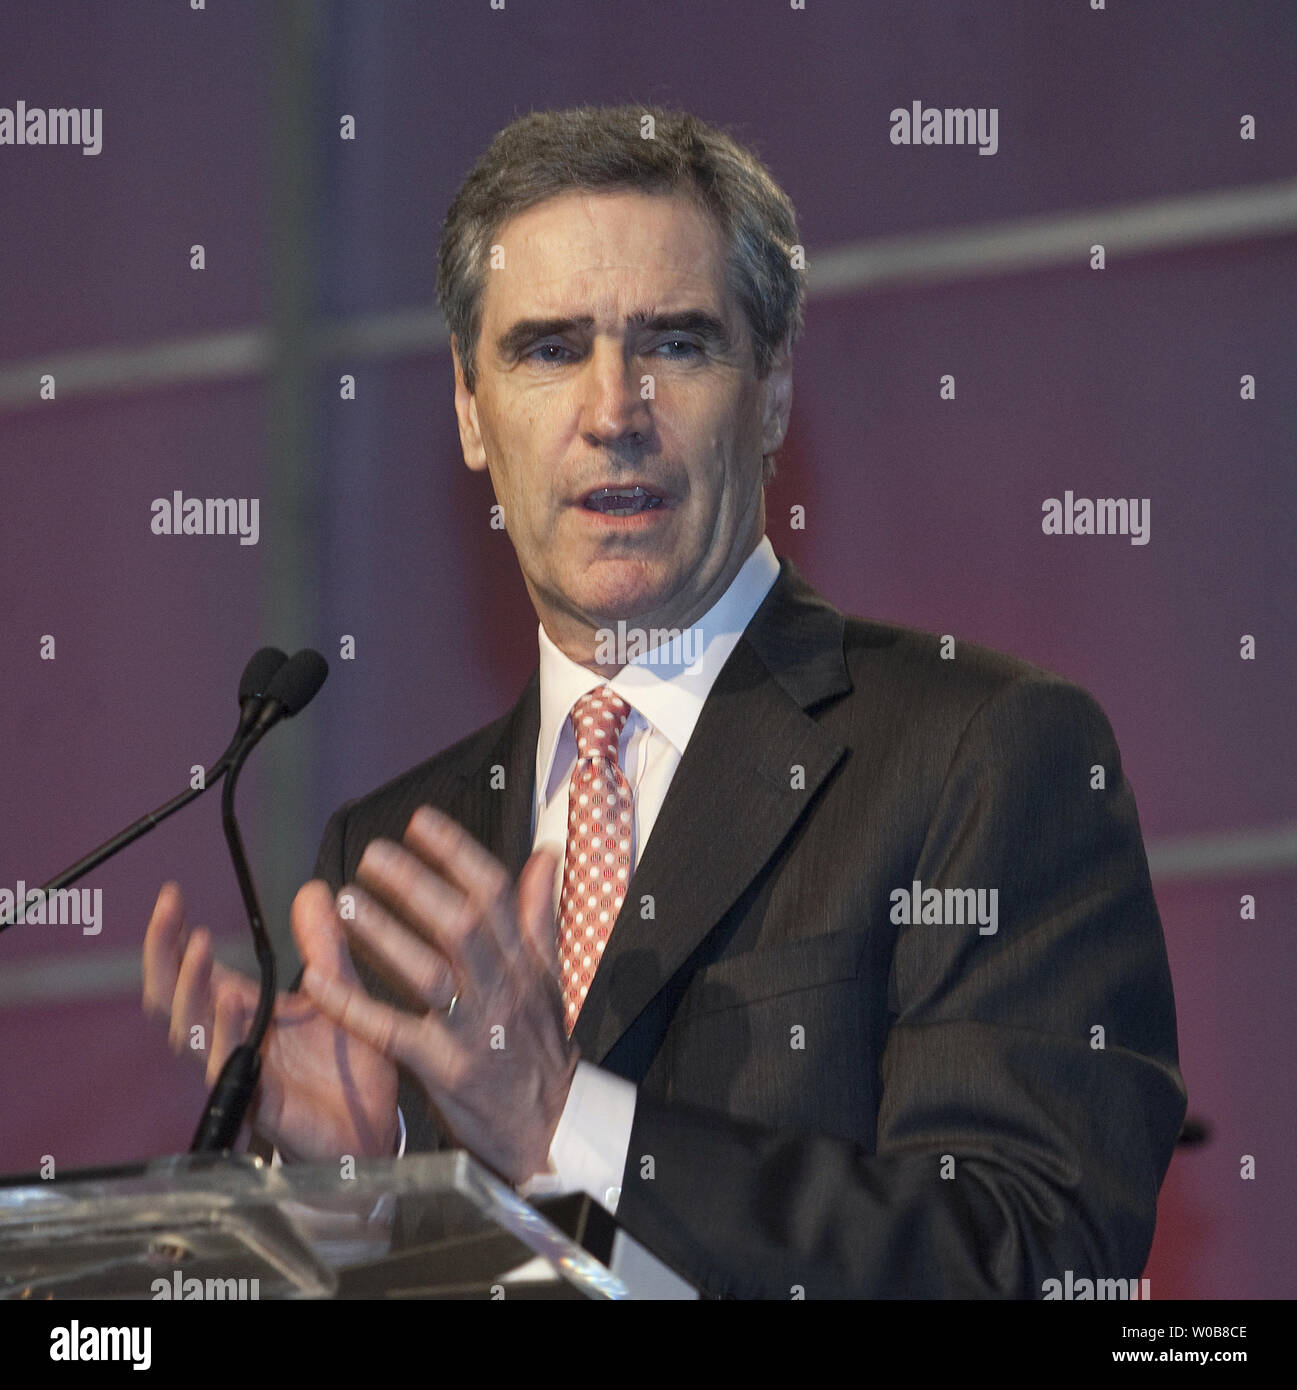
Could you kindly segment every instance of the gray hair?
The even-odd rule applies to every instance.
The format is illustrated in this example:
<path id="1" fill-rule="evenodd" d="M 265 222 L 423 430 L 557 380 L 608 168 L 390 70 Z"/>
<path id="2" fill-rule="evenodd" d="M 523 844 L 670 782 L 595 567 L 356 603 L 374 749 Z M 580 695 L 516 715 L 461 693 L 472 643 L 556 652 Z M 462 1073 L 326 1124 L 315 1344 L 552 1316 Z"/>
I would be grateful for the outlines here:
<path id="1" fill-rule="evenodd" d="M 627 105 L 533 112 L 514 120 L 498 133 L 458 191 L 444 222 L 438 256 L 437 299 L 448 328 L 455 339 L 469 391 L 475 390 L 477 349 L 490 248 L 506 221 L 550 197 L 569 192 L 633 190 L 654 194 L 683 193 L 713 215 L 728 245 L 728 282 L 751 328 L 758 376 L 765 377 L 779 348 L 791 348 L 803 326 L 803 274 L 792 265 L 793 249 L 799 242 L 794 206 L 758 158 L 721 129 L 685 112 Z M 653 117 L 652 137 L 645 138 L 643 120 Z"/>

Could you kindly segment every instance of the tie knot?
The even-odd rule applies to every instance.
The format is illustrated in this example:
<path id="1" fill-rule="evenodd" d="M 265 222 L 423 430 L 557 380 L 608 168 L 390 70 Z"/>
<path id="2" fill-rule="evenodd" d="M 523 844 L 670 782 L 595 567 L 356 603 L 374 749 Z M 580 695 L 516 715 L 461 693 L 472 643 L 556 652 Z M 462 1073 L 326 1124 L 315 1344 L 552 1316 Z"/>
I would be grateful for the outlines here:
<path id="1" fill-rule="evenodd" d="M 578 758 L 600 756 L 617 765 L 620 735 L 631 710 L 630 706 L 607 685 L 589 691 L 576 701 L 570 716 L 577 743 Z"/>

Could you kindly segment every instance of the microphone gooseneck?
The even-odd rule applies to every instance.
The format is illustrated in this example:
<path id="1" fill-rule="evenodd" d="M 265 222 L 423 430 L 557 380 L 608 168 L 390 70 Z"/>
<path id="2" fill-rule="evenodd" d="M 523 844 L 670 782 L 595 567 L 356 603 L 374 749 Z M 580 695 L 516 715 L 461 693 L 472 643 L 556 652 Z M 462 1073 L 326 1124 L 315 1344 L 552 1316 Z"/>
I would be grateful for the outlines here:
<path id="1" fill-rule="evenodd" d="M 213 1153 L 233 1146 L 253 1097 L 260 1072 L 260 1049 L 271 1019 L 276 992 L 276 964 L 240 833 L 234 803 L 238 778 L 251 751 L 276 723 L 299 712 L 316 695 L 329 670 L 322 655 L 304 648 L 281 666 L 266 686 L 264 702 L 252 720 L 231 760 L 222 792 L 223 828 L 250 927 L 260 975 L 259 1001 L 248 1037 L 234 1049 L 222 1069 L 197 1126 L 191 1146 L 191 1153 Z"/>

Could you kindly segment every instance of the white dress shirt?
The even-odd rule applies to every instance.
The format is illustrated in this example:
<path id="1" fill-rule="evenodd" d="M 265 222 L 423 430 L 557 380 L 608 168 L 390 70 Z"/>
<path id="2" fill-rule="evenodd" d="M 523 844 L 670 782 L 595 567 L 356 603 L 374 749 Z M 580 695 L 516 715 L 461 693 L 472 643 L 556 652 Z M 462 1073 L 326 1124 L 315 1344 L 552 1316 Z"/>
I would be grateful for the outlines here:
<path id="1" fill-rule="evenodd" d="M 567 831 L 568 791 L 578 752 L 569 714 L 581 695 L 606 683 L 632 707 L 619 740 L 619 763 L 633 794 L 632 879 L 668 791 L 714 681 L 778 575 L 780 568 L 769 539 L 763 537 L 722 596 L 681 640 L 635 656 L 612 677 L 603 678 L 565 656 L 538 625 L 540 664 L 540 715 L 533 810 L 533 849 L 547 843 L 556 846 L 560 860 L 554 884 L 554 915 L 557 922 Z M 632 1083 L 582 1060 L 578 1067 L 548 1155 L 550 1172 L 537 1175 L 519 1189 L 522 1195 L 583 1190 L 615 1213 L 634 1119 L 636 1088 Z"/>

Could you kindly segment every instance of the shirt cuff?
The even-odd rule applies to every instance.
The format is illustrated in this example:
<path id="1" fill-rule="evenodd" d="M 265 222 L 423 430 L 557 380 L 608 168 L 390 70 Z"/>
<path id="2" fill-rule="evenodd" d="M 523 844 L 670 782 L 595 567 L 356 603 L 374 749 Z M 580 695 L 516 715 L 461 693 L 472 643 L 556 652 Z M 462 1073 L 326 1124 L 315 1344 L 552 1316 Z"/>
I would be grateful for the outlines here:
<path id="1" fill-rule="evenodd" d="M 619 1201 L 633 1123 L 637 1092 L 633 1083 L 584 1061 L 578 1063 L 564 1108 L 549 1149 L 549 1172 L 537 1174 L 517 1190 L 524 1197 L 584 1191 L 614 1215 Z"/>

